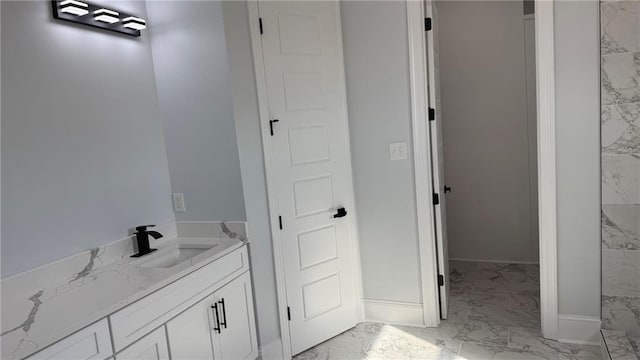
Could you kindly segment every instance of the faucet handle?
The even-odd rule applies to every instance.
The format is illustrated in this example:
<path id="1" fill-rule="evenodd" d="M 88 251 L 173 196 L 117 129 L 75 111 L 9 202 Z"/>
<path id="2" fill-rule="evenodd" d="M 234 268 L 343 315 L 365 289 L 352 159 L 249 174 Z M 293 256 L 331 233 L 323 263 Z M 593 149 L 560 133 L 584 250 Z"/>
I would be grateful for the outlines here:
<path id="1" fill-rule="evenodd" d="M 139 225 L 141 226 L 136 226 L 136 228 L 135 228 L 137 232 L 144 232 L 146 231 L 148 227 L 154 227 L 157 225 Z"/>

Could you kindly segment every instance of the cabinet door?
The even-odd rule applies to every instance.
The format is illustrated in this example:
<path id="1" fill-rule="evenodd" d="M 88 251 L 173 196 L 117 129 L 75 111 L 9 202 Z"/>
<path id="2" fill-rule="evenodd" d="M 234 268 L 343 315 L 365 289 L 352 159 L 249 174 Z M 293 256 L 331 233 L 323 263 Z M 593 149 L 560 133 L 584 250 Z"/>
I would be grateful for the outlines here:
<path id="1" fill-rule="evenodd" d="M 212 310 L 211 306 L 215 301 L 211 295 L 168 322 L 166 325 L 170 351 L 172 359 L 188 359 L 193 360 L 202 359 L 206 359 L 210 360 L 214 358 L 213 353 L 212 336 L 213 328 L 211 325 Z"/>
<path id="2" fill-rule="evenodd" d="M 169 355 L 165 327 L 162 326 L 139 340 L 115 356 L 115 360 L 170 360 Z"/>
<path id="3" fill-rule="evenodd" d="M 220 324 L 220 332 L 213 331 L 214 337 L 215 358 L 219 360 L 231 360 L 254 359 L 258 356 L 256 333 L 250 274 L 246 272 L 214 293 L 214 298 L 218 307 L 217 316 L 213 316 L 214 327 Z"/>

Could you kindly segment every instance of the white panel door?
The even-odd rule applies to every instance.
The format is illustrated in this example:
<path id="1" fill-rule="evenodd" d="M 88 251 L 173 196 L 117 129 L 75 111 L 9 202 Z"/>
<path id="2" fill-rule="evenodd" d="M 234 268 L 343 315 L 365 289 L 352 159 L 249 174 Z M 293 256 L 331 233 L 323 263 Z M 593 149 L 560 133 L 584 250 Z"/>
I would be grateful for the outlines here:
<path id="1" fill-rule="evenodd" d="M 443 281 L 439 289 L 441 318 L 446 319 L 448 314 L 449 275 L 448 246 L 447 242 L 445 190 L 444 173 L 444 155 L 443 146 L 439 67 L 437 1 L 425 1 L 426 16 L 432 19 L 432 29 L 427 32 L 427 63 L 429 102 L 429 107 L 435 111 L 435 121 L 431 121 L 431 140 L 432 166 L 434 193 L 438 198 L 438 204 L 434 204 L 434 208 L 438 259 L 438 269 Z"/>
<path id="2" fill-rule="evenodd" d="M 277 205 L 282 221 L 281 242 L 284 261 L 287 302 L 290 308 L 290 333 L 293 355 L 355 326 L 357 321 L 355 268 L 350 227 L 352 205 L 346 101 L 339 7 L 339 3 L 334 1 L 259 1 L 258 6 L 263 29 L 262 42 L 269 112 L 274 123 L 270 146 L 274 187 L 277 193 Z"/>

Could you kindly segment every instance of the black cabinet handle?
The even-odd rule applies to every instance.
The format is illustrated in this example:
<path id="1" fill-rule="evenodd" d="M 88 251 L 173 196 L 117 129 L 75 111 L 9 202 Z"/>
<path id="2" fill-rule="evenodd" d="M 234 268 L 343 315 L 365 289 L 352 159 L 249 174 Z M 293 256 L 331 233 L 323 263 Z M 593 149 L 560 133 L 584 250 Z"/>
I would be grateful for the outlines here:
<path id="1" fill-rule="evenodd" d="M 221 333 L 221 329 L 219 321 L 219 316 L 217 302 L 210 307 L 214 310 L 215 316 L 216 327 L 215 325 L 214 330 L 215 332 L 216 330 L 219 335 Z"/>
<path id="2" fill-rule="evenodd" d="M 337 213 L 333 215 L 333 218 L 341 218 L 347 215 L 347 212 L 345 208 L 343 207 L 337 209 Z"/>
<path id="3" fill-rule="evenodd" d="M 220 324 L 220 326 L 224 326 L 225 330 L 227 327 L 226 308 L 224 300 L 224 298 L 217 302 L 220 303 L 222 308 L 223 321 Z"/>
<path id="4" fill-rule="evenodd" d="M 448 193 L 452 191 L 452 188 L 447 186 L 448 185 L 444 185 L 444 193 Z"/>

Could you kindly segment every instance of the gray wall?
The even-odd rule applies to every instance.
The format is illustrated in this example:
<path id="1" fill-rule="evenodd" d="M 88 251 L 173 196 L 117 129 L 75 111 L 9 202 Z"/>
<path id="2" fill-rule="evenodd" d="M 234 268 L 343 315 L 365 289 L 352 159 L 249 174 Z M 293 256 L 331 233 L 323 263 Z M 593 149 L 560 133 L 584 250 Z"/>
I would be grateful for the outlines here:
<path id="1" fill-rule="evenodd" d="M 159 101 L 165 125 L 167 154 L 173 192 L 184 193 L 186 212 L 176 212 L 176 220 L 246 220 L 234 122 L 234 118 L 221 1 L 151 1 L 147 3 L 149 26 Z"/>
<path id="2" fill-rule="evenodd" d="M 170 185 L 162 123 L 160 119 L 148 34 L 135 39 L 68 25 L 51 19 L 51 3 L 46 1 L 2 1 L 2 162 L 2 278 L 10 275 L 127 236 L 132 227 L 139 224 L 162 223 L 175 219 L 171 208 Z M 145 17 L 145 4 L 138 1 L 121 1 L 113 6 Z"/>
<path id="3" fill-rule="evenodd" d="M 536 215 L 532 210 L 532 204 L 537 204 L 530 175 L 536 173 L 535 157 L 530 156 L 530 151 L 535 152 L 535 131 L 530 135 L 527 110 L 527 90 L 535 91 L 535 83 L 528 87 L 527 81 L 523 5 L 521 1 L 442 1 L 438 3 L 440 64 L 445 174 L 446 184 L 454 189 L 447 197 L 447 224 L 450 259 L 513 262 L 538 262 L 538 240 L 533 231 L 538 225 Z M 532 116 L 531 128 L 535 129 L 535 116 Z"/>
<path id="4" fill-rule="evenodd" d="M 559 1 L 554 4 L 556 86 L 557 216 L 559 298 L 559 313 L 564 314 L 600 317 L 600 165 L 599 82 L 598 1 Z"/>
<path id="5" fill-rule="evenodd" d="M 341 3 L 347 94 L 355 193 L 363 278 L 364 298 L 369 299 L 421 303 L 421 293 L 412 159 L 407 27 L 405 2 L 379 1 L 348 1 Z M 408 142 L 409 159 L 405 160 L 389 161 L 388 143 Z"/>
<path id="6" fill-rule="evenodd" d="M 280 338 L 273 256 L 271 241 L 266 184 L 259 119 L 257 95 L 249 28 L 246 1 L 224 1 L 223 6 L 224 19 L 231 74 L 233 99 L 243 187 L 249 232 L 252 273 L 259 338 L 261 346 L 269 345 Z"/>

